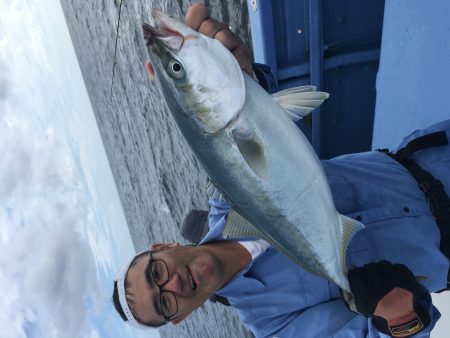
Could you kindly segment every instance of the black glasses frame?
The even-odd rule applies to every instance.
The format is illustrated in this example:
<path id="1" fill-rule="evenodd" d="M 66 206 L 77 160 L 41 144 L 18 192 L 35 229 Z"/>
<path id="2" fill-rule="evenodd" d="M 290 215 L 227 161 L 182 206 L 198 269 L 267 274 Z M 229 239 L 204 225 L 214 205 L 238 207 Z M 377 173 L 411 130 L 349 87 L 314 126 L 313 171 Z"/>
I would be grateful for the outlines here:
<path id="1" fill-rule="evenodd" d="M 178 313 L 178 306 L 177 299 L 175 295 L 172 291 L 162 289 L 166 283 L 170 280 L 169 271 L 168 267 L 166 263 L 163 259 L 153 259 L 152 252 L 150 250 L 148 254 L 149 258 L 149 262 L 145 272 L 146 278 L 150 284 L 149 275 L 151 277 L 157 286 L 160 292 L 160 300 L 159 298 L 161 312 L 163 316 L 166 323 L 170 322 L 174 316 Z M 162 262 L 166 270 L 167 274 L 167 280 L 163 281 L 162 283 L 158 283 L 153 273 L 153 269 L 152 268 L 153 264 L 158 261 Z M 163 293 L 167 293 L 172 295 L 175 301 L 176 309 L 175 313 L 169 315 L 164 312 L 163 301 Z"/>

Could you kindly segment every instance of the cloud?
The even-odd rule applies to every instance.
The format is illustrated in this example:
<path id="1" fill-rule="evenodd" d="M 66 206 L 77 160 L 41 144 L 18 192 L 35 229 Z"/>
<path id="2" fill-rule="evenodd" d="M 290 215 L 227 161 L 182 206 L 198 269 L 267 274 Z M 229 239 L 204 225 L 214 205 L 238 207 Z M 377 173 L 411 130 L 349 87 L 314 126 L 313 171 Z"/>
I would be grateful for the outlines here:
<path id="1" fill-rule="evenodd" d="M 94 329 L 94 330 L 91 331 L 89 337 L 92 338 L 100 338 L 100 335 L 98 331 Z"/>
<path id="2" fill-rule="evenodd" d="M 0 243 L 0 305 L 2 309 L 0 317 L 0 337 L 32 337 L 32 333 L 43 332 L 46 337 L 81 337 L 87 328 L 86 303 L 94 304 L 99 302 L 95 295 L 99 293 L 94 260 L 88 243 L 82 235 L 82 229 L 93 220 L 87 216 L 92 213 L 89 193 L 83 190 L 79 173 L 74 164 L 69 147 L 65 142 L 65 137 L 51 127 L 42 130 L 32 116 L 22 113 L 10 106 L 6 113 L 0 116 L 0 154 Z"/>
<path id="3" fill-rule="evenodd" d="M 5 100 L 11 91 L 12 83 L 9 70 L 4 62 L 0 61 L 0 69 L 3 69 L 0 73 L 0 102 Z"/>
<path id="4" fill-rule="evenodd" d="M 105 220 L 103 224 L 108 225 L 94 194 L 95 182 L 83 171 L 91 169 L 83 166 L 83 141 L 77 137 L 77 120 L 70 119 L 72 115 L 79 117 L 80 106 L 72 103 L 79 97 L 60 85 L 72 81 L 72 73 L 65 73 L 68 60 L 55 51 L 67 51 L 63 38 L 70 42 L 69 34 L 53 36 L 52 31 L 63 24 L 49 14 L 56 8 L 53 1 L 19 0 L 0 1 L 0 76 L 0 306 L 0 337 L 49 337 L 97 337 L 109 327 L 103 325 L 105 308 L 112 312 L 108 293 L 103 286 L 107 266 L 111 265 L 110 250 L 102 233 L 98 234 L 99 220 Z M 95 261 L 97 253 L 101 253 L 99 262 Z M 61 11 L 60 18 L 64 19 Z"/>

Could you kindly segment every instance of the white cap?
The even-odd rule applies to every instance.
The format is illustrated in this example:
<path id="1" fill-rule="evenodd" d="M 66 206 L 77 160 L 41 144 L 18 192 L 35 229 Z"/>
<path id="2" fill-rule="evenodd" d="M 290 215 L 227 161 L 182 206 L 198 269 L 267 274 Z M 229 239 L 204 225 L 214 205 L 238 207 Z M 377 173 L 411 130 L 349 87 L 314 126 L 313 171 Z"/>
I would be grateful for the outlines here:
<path id="1" fill-rule="evenodd" d="M 130 259 L 125 263 L 117 274 L 114 280 L 117 284 L 117 288 L 119 297 L 119 301 L 122 309 L 127 319 L 126 323 L 133 327 L 143 330 L 147 330 L 153 328 L 143 324 L 136 320 L 131 311 L 128 305 L 125 292 L 125 281 L 127 273 L 131 264 L 135 258 L 143 253 L 149 250 L 145 250 L 140 252 Z"/>

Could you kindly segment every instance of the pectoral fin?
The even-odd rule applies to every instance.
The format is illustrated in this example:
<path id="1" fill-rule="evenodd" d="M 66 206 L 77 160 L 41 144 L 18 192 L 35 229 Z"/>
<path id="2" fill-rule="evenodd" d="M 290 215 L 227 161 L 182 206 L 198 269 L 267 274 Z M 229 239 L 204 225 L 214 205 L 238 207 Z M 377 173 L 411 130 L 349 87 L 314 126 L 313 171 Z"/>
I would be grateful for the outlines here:
<path id="1" fill-rule="evenodd" d="M 265 148 L 263 143 L 261 139 L 249 128 L 237 126 L 231 132 L 234 139 L 237 145 L 239 150 L 247 163 L 250 167 L 260 178 L 265 180 L 267 177 L 267 168 L 265 156 Z"/>

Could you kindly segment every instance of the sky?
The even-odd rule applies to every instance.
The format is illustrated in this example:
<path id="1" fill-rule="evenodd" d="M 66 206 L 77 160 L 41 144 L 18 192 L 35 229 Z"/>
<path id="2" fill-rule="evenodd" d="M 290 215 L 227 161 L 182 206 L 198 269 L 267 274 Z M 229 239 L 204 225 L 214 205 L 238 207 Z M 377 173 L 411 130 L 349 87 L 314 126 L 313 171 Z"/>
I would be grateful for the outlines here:
<path id="1" fill-rule="evenodd" d="M 124 325 L 113 309 L 111 301 L 112 280 L 121 265 L 134 251 L 117 192 L 70 38 L 59 0 L 0 0 L 0 248 L 0 337 L 68 337 L 149 337 L 160 337 L 157 331 L 140 331 Z"/>

